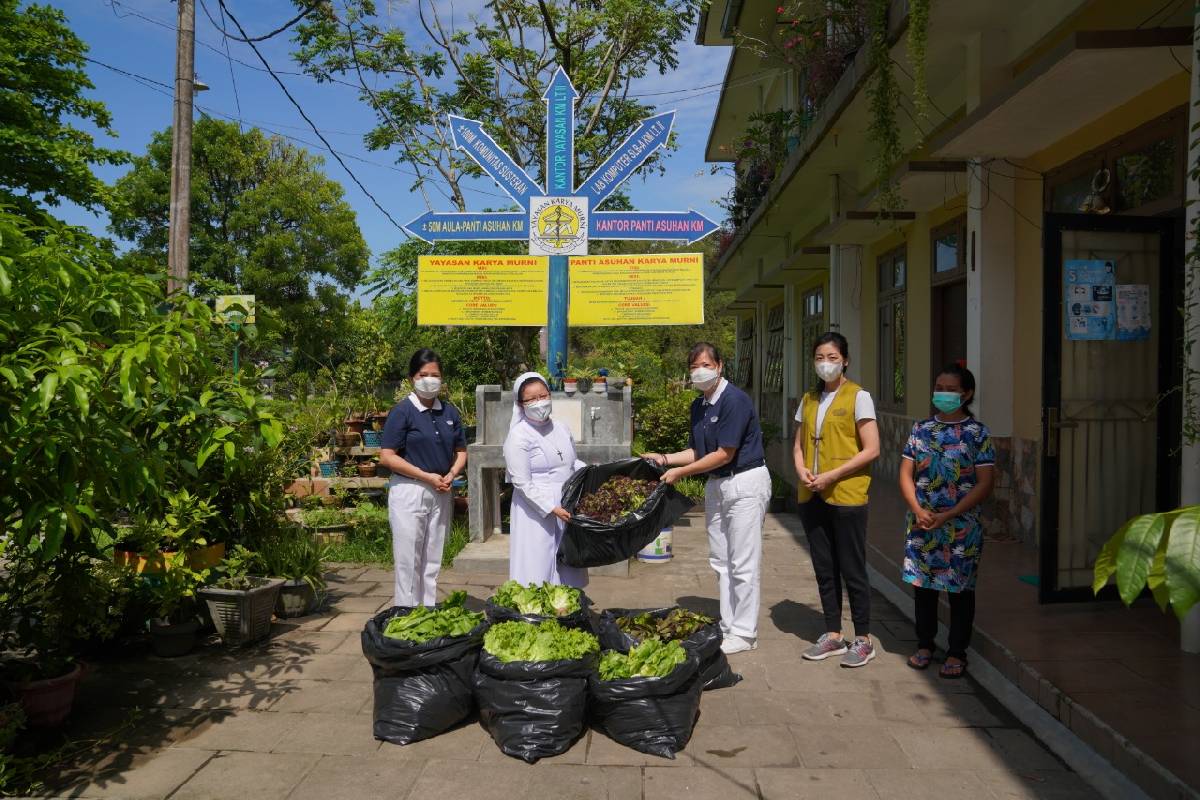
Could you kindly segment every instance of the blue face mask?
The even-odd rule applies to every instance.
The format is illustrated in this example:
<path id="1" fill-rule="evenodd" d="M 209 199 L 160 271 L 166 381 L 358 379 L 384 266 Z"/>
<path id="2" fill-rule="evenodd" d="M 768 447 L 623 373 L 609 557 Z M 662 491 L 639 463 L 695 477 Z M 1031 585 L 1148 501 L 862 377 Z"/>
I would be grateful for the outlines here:
<path id="1" fill-rule="evenodd" d="M 933 406 L 943 413 L 949 413 L 953 412 L 961 407 L 963 403 L 962 395 L 956 392 L 944 392 L 934 391 L 932 398 L 932 402 Z"/>

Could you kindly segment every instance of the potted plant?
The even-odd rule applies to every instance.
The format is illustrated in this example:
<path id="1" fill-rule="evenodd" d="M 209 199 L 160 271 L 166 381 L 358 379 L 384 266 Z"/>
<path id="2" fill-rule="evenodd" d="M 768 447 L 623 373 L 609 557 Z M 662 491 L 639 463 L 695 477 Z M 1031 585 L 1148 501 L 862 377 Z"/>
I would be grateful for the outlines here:
<path id="1" fill-rule="evenodd" d="M 217 573 L 220 577 L 213 585 L 201 588 L 197 593 L 205 602 L 222 643 L 228 646 L 239 646 L 257 641 L 268 636 L 275 605 L 283 580 L 252 574 L 262 569 L 258 554 L 238 544 L 219 566 Z"/>
<path id="2" fill-rule="evenodd" d="M 159 657 L 170 658 L 185 655 L 194 649 L 200 625 L 196 607 L 196 592 L 208 578 L 209 570 L 205 569 L 197 571 L 189 567 L 183 554 L 178 552 L 169 559 L 166 571 L 158 578 L 148 583 L 148 588 L 153 604 L 153 617 L 147 622 L 154 653 Z"/>
<path id="3" fill-rule="evenodd" d="M 346 533 L 350 528 L 350 524 L 345 514 L 341 509 L 333 508 L 313 508 L 301 511 L 299 518 L 301 525 L 312 533 L 315 540 L 327 544 L 344 542 Z"/>
<path id="4" fill-rule="evenodd" d="M 356 467 L 358 477 L 363 478 L 372 478 L 376 476 L 377 466 L 377 462 L 373 459 L 368 459 L 357 463 Z"/>
<path id="5" fill-rule="evenodd" d="M 325 599 L 324 558 L 328 546 L 318 542 L 301 530 L 284 531 L 260 547 L 260 555 L 265 571 L 269 576 L 284 579 L 275 606 L 276 617 L 287 618 L 307 615 L 321 606 Z"/>
<path id="6" fill-rule="evenodd" d="M 352 478 L 359 476 L 358 465 L 356 461 L 348 460 L 341 463 L 339 470 L 341 477 Z"/>
<path id="7" fill-rule="evenodd" d="M 46 562 L 30 551 L 14 548 L 7 551 L 3 570 L 0 574 L 0 676 L 8 690 L 19 702 L 31 728 L 52 729 L 62 724 L 70 714 L 83 669 L 77 655 L 87 641 L 109 639 L 117 625 L 108 615 L 108 605 L 103 583 L 95 577 L 92 559 L 79 553 L 61 554 Z"/>
<path id="8" fill-rule="evenodd" d="M 215 508 L 205 499 L 182 489 L 167 495 L 166 508 L 161 514 L 153 511 L 141 512 L 133 516 L 131 523 L 121 528 L 122 532 L 113 548 L 114 562 L 119 566 L 125 566 L 140 574 L 162 574 L 167 568 L 167 562 L 177 553 L 184 553 L 190 566 L 196 570 L 215 566 L 224 557 L 225 545 L 221 543 L 209 543 L 204 535 L 204 530 L 217 513 Z"/>

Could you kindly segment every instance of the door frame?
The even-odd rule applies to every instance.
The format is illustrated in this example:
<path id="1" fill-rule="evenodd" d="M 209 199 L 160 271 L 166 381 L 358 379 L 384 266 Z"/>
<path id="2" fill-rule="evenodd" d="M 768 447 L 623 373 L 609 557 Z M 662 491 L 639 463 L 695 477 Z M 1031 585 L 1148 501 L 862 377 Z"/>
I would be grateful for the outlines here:
<path id="1" fill-rule="evenodd" d="M 1062 235 L 1063 231 L 1125 232 L 1160 235 L 1160 282 L 1158 312 L 1159 339 L 1160 387 L 1165 387 L 1159 403 L 1156 429 L 1157 451 L 1157 474 L 1168 478 L 1157 480 L 1156 511 L 1168 510 L 1178 504 L 1180 495 L 1179 476 L 1182 402 L 1178 392 L 1168 391 L 1181 383 L 1181 345 L 1182 327 L 1177 308 L 1183 273 L 1183 216 L 1145 216 L 1048 213 L 1043 215 L 1043 345 L 1042 378 L 1039 568 L 1039 603 L 1048 603 L 1116 599 L 1116 587 L 1108 585 L 1096 596 L 1089 587 L 1054 588 L 1058 568 L 1060 468 L 1058 455 L 1050 456 L 1051 424 L 1049 409 L 1061 407 L 1061 365 L 1063 338 L 1062 294 L 1063 290 Z"/>

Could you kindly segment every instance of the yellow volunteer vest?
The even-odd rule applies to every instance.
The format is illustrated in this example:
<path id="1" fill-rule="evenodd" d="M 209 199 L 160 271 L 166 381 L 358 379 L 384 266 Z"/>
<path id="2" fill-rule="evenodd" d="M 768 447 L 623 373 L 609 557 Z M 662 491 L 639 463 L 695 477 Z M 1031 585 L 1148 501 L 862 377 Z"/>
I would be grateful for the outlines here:
<path id="1" fill-rule="evenodd" d="M 861 387 L 847 380 L 836 393 L 824 417 L 819 435 L 815 428 L 820 397 L 817 391 L 806 393 L 801 399 L 801 435 L 807 469 L 813 470 L 818 458 L 823 471 L 840 466 L 861 451 L 855 419 L 855 399 Z M 821 493 L 824 500 L 832 505 L 847 506 L 866 505 L 870 480 L 869 466 L 845 476 Z M 798 500 L 802 503 L 811 499 L 813 493 L 801 484 L 798 490 Z"/>

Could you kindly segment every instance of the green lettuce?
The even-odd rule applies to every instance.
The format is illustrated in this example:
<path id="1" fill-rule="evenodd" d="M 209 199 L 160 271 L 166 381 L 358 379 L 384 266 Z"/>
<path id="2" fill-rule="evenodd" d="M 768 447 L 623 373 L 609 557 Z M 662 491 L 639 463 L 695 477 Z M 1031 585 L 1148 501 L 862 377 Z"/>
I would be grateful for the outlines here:
<path id="1" fill-rule="evenodd" d="M 462 636 L 468 634 L 484 621 L 486 615 L 476 612 L 470 612 L 465 609 L 466 591 L 459 590 L 454 592 L 442 603 L 434 607 L 417 607 L 408 614 L 391 618 L 384 629 L 384 636 L 415 643 L 424 643 L 438 638 Z"/>
<path id="2" fill-rule="evenodd" d="M 599 673 L 601 681 L 608 681 L 640 677 L 665 677 L 671 674 L 678 666 L 686 661 L 687 653 L 678 641 L 663 642 L 657 639 L 651 638 L 632 648 L 628 654 L 623 654 L 617 651 L 607 651 L 602 656 L 599 665 Z"/>
<path id="3" fill-rule="evenodd" d="M 542 661 L 575 660 L 599 651 L 599 643 L 594 635 L 575 629 L 564 628 L 554 621 L 548 620 L 537 624 L 514 621 L 499 623 L 492 626 L 484 636 L 483 649 L 505 663 L 520 661 L 538 662 Z"/>
<path id="4" fill-rule="evenodd" d="M 577 612 L 581 609 L 581 591 L 576 588 L 548 583 L 523 585 L 514 580 L 509 580 L 497 588 L 491 601 L 497 605 L 515 610 L 524 615 L 560 617 Z"/>

